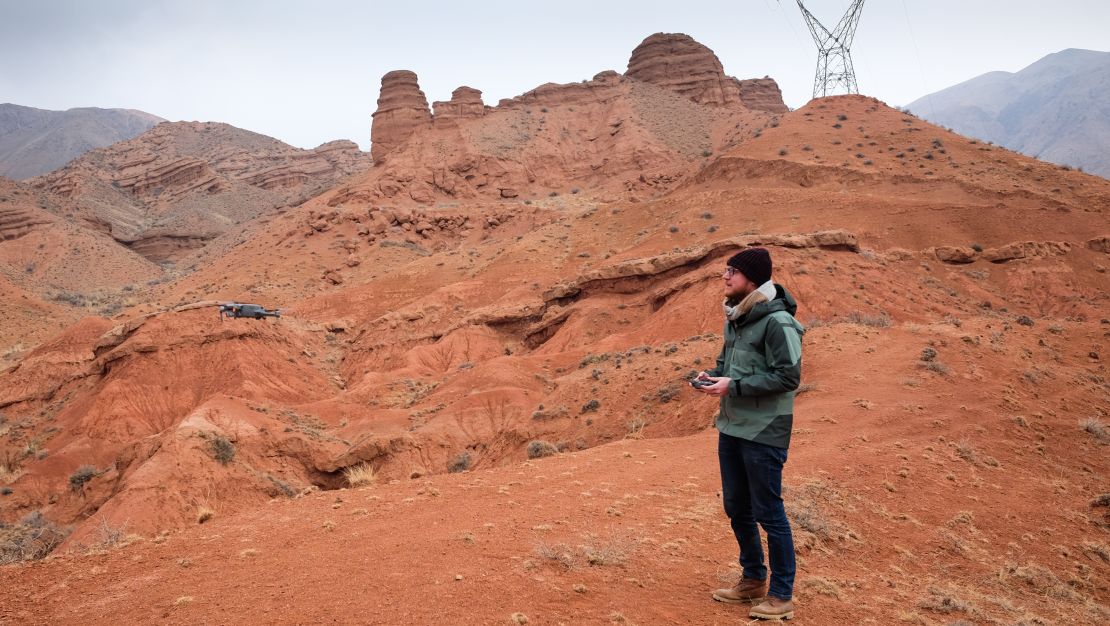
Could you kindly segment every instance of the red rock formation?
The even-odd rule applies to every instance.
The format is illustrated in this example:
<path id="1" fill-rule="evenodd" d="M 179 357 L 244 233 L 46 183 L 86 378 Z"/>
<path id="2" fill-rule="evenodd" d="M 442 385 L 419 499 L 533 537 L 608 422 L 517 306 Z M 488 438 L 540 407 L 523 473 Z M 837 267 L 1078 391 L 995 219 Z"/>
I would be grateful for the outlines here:
<path id="1" fill-rule="evenodd" d="M 479 117 L 485 115 L 486 109 L 481 97 L 481 91 L 467 86 L 461 86 L 453 91 L 451 100 L 446 102 L 440 101 L 433 103 L 434 119 L 437 125 L 457 119 Z"/>
<path id="2" fill-rule="evenodd" d="M 620 74 L 610 70 L 596 74 L 592 80 L 566 84 L 546 83 L 515 98 L 500 100 L 497 109 L 509 109 L 521 105 L 533 105 L 546 106 L 595 104 L 608 102 L 619 95 Z"/>
<path id="3" fill-rule="evenodd" d="M 425 95 L 419 88 L 417 74 L 407 70 L 394 70 L 382 76 L 382 83 L 377 109 L 373 114 L 371 137 L 372 142 L 371 155 L 375 163 L 380 163 L 388 153 L 401 144 L 418 128 L 430 125 L 432 118 Z"/>
<path id="4" fill-rule="evenodd" d="M 741 102 L 740 87 L 737 82 L 724 74 L 723 66 L 712 50 L 684 34 L 656 33 L 646 38 L 632 53 L 625 76 L 667 88 L 687 96 L 696 102 L 704 104 L 731 104 Z"/>
<path id="5" fill-rule="evenodd" d="M 314 150 L 300 150 L 275 139 L 219 123 L 177 122 L 163 123 L 137 137 L 86 153 L 60 170 L 30 181 L 34 187 L 70 202 L 74 215 L 87 225 L 110 233 L 113 238 L 152 260 L 176 259 L 237 224 L 273 208 L 298 204 L 338 178 L 369 167 L 371 158 L 350 141 L 327 142 Z"/>
<path id="6" fill-rule="evenodd" d="M 781 91 L 775 80 L 769 77 L 765 77 L 761 79 L 751 79 L 739 80 L 740 98 L 742 103 L 750 109 L 765 111 L 772 113 L 784 113 L 789 110 L 783 101 Z"/>

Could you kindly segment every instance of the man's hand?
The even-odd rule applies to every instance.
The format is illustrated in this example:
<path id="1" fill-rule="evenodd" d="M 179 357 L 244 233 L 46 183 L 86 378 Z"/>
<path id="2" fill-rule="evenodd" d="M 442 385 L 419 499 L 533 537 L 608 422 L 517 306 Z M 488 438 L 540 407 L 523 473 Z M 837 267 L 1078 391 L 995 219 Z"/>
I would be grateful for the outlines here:
<path id="1" fill-rule="evenodd" d="M 705 372 L 701 372 L 698 377 L 701 380 L 710 380 L 715 382 L 712 385 L 696 388 L 699 391 L 706 394 L 720 397 L 728 394 L 731 379 L 727 377 L 714 377 L 706 375 Z"/>

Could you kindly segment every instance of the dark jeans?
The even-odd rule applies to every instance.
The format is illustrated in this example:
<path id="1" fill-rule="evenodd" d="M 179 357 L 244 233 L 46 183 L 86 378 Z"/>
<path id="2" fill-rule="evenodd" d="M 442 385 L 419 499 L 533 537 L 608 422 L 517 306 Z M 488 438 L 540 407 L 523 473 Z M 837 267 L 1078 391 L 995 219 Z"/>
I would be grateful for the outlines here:
<path id="1" fill-rule="evenodd" d="M 757 523 L 766 531 L 771 573 L 768 595 L 783 599 L 791 599 L 795 574 L 795 555 L 791 531 L 782 500 L 782 470 L 787 458 L 787 450 L 750 441 L 720 433 L 718 448 L 722 482 L 723 504 L 740 548 L 739 560 L 745 577 L 761 580 L 768 578 Z"/>

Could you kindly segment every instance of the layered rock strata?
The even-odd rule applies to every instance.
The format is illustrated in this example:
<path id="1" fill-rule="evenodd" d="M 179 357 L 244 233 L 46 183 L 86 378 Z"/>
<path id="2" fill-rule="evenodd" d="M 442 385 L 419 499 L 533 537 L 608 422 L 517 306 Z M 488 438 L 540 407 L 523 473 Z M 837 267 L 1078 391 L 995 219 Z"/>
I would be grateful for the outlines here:
<path id="1" fill-rule="evenodd" d="M 783 101 L 781 91 L 775 80 L 769 77 L 765 77 L 761 79 L 750 79 L 738 80 L 741 101 L 748 109 L 777 113 L 785 113 L 789 110 Z"/>
<path id="2" fill-rule="evenodd" d="M 696 102 L 704 104 L 732 104 L 741 102 L 740 86 L 736 80 L 725 75 L 722 64 L 712 50 L 685 34 L 657 33 L 648 37 L 633 50 L 625 76 L 666 88 L 686 96 Z"/>
<path id="3" fill-rule="evenodd" d="M 453 93 L 450 101 L 438 101 L 433 103 L 434 119 L 436 124 L 450 123 L 458 119 L 481 117 L 486 114 L 486 107 L 482 100 L 481 91 L 467 86 L 459 86 Z"/>

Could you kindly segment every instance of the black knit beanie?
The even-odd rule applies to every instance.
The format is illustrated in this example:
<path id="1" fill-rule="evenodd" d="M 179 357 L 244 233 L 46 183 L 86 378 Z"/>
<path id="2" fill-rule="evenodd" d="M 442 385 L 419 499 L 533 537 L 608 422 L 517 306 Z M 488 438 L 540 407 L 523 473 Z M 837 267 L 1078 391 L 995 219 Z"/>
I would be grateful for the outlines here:
<path id="1" fill-rule="evenodd" d="M 748 248 L 734 255 L 728 260 L 727 265 L 738 270 L 753 283 L 758 286 L 770 280 L 772 271 L 772 263 L 769 252 L 764 248 Z"/>

